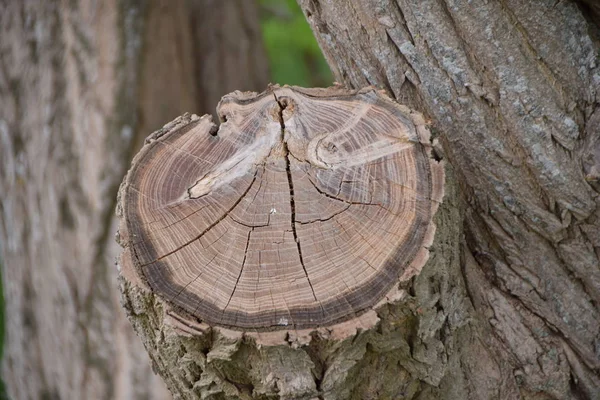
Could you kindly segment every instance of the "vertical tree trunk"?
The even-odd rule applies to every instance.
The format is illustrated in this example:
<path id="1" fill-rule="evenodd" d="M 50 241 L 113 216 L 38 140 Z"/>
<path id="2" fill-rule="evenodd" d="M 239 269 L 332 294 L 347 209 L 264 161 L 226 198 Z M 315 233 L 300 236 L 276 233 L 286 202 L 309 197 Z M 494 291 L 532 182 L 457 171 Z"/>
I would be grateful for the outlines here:
<path id="1" fill-rule="evenodd" d="M 114 216 L 117 187 L 127 169 L 131 156 L 145 135 L 184 111 L 211 112 L 205 105 L 212 104 L 217 93 L 227 92 L 233 87 L 254 91 L 265 87 L 268 77 L 254 3 L 243 0 L 223 2 L 204 0 L 181 2 L 154 1 L 149 4 L 132 0 L 94 1 L 10 1 L 0 2 L 0 192 L 2 197 L 0 238 L 6 305 L 6 345 L 2 371 L 11 399 L 107 399 L 166 398 L 164 384 L 151 372 L 147 356 L 120 308 L 114 263 L 118 248 L 113 239 L 116 228 Z M 226 56 L 235 69 L 221 69 L 217 78 L 212 78 L 214 58 Z M 203 31 L 216 32 L 214 37 L 207 37 Z"/>
<path id="2" fill-rule="evenodd" d="M 398 100 L 428 114 L 446 155 L 455 170 L 460 184 L 465 213 L 462 273 L 469 297 L 453 296 L 453 302 L 472 304 L 469 328 L 453 332 L 446 328 L 456 322 L 456 315 L 440 304 L 440 316 L 444 321 L 436 331 L 444 345 L 440 352 L 453 355 L 444 367 L 441 380 L 424 385 L 411 398 L 435 398 L 512 399 L 517 398 L 600 399 L 600 314 L 600 210 L 598 206 L 600 186 L 600 79 L 597 5 L 566 1 L 522 1 L 400 0 L 298 0 L 338 80 L 351 87 L 372 85 L 385 89 Z M 450 289 L 431 287 L 443 297 Z"/>

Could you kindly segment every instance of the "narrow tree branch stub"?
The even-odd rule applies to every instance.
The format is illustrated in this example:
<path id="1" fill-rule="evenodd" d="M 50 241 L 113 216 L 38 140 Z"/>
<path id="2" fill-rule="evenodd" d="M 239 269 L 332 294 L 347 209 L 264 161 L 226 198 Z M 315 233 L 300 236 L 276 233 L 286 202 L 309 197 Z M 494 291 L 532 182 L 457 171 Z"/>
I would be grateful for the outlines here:
<path id="1" fill-rule="evenodd" d="M 223 123 L 217 128 L 208 116 L 184 115 L 150 136 L 135 160 L 121 188 L 118 212 L 121 218 L 119 240 L 125 249 L 120 262 L 125 277 L 150 290 L 181 318 L 223 328 L 251 332 L 307 332 L 323 327 L 342 337 L 377 323 L 376 307 L 404 296 L 398 285 L 418 273 L 427 260 L 435 229 L 432 219 L 443 196 L 443 166 L 432 158 L 429 133 L 421 115 L 395 103 L 374 87 L 352 92 L 341 88 L 315 89 L 273 86 L 263 93 L 235 92 L 224 96 L 216 109 Z"/>

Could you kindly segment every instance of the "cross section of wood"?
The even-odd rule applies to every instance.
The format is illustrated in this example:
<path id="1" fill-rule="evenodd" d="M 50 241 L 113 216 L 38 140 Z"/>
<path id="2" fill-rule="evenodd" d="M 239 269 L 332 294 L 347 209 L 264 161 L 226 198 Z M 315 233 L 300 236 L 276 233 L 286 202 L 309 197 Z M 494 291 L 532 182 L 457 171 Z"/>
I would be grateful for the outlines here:
<path id="1" fill-rule="evenodd" d="M 216 109 L 223 122 L 217 128 L 209 117 L 183 116 L 151 135 L 135 159 L 120 191 L 119 207 L 121 218 L 120 241 L 125 248 L 122 263 L 131 264 L 140 281 L 181 315 L 236 330 L 264 331 L 324 327 L 351 322 L 401 293 L 399 283 L 417 274 L 426 261 L 435 230 L 432 218 L 443 195 L 443 168 L 431 158 L 430 137 L 421 116 L 395 103 L 373 88 L 351 91 L 338 88 L 312 89 L 273 86 L 261 94 L 235 92 L 224 97 Z"/>

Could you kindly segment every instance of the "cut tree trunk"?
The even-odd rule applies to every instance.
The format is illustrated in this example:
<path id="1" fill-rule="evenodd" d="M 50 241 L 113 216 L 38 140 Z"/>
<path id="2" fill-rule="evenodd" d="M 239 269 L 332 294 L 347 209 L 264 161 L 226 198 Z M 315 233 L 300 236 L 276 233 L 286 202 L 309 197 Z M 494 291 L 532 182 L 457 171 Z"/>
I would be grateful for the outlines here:
<path id="1" fill-rule="evenodd" d="M 411 395 L 418 389 L 413 380 L 400 378 L 413 374 L 434 385 L 442 378 L 446 359 L 439 351 L 441 340 L 431 333 L 439 328 L 438 292 L 421 292 L 434 282 L 455 287 L 459 272 L 460 219 L 455 189 L 451 183 L 444 203 L 444 172 L 441 162 L 432 159 L 429 132 L 421 115 L 401 106 L 371 87 L 352 92 L 340 88 L 306 89 L 273 86 L 261 94 L 236 92 L 224 97 L 216 110 L 223 123 L 217 128 L 208 116 L 184 115 L 148 137 L 119 191 L 118 213 L 121 217 L 118 239 L 124 250 L 120 260 L 124 303 L 131 321 L 150 354 L 157 371 L 177 398 L 377 399 Z M 446 305 L 460 315 L 462 305 Z"/>
<path id="2" fill-rule="evenodd" d="M 140 147 L 145 134 L 185 111 L 212 111 L 205 107 L 216 99 L 214 93 L 225 93 L 233 88 L 262 89 L 269 82 L 254 2 L 244 0 L 221 2 L 205 0 L 182 2 L 94 1 L 0 1 L 0 242 L 6 306 L 6 339 L 2 373 L 11 399 L 164 399 L 168 394 L 162 382 L 151 373 L 147 356 L 120 308 L 115 260 L 119 250 L 113 239 L 116 226 L 114 211 L 118 186 L 136 149 Z M 220 70 L 218 78 L 210 79 L 214 57 L 228 57 L 237 68 Z M 204 37 L 204 29 L 214 33 L 215 37 Z"/>
<path id="3" fill-rule="evenodd" d="M 439 293 L 437 325 L 429 332 L 441 340 L 436 350 L 447 363 L 434 369 L 442 374 L 436 382 L 411 374 L 421 384 L 409 398 L 512 399 L 600 399 L 600 201 L 600 79 L 597 2 L 552 1 L 360 0 L 299 0 L 301 6 L 338 81 L 349 87 L 379 86 L 401 102 L 425 113 L 442 145 L 445 156 L 456 172 L 464 214 L 464 233 L 461 261 L 462 278 L 454 281 L 458 286 L 449 288 L 432 281 L 427 292 Z M 458 305 L 469 314 L 459 314 L 447 304 Z M 455 331 L 452 327 L 469 322 L 467 327 Z M 415 302 L 423 300 L 417 292 Z"/>

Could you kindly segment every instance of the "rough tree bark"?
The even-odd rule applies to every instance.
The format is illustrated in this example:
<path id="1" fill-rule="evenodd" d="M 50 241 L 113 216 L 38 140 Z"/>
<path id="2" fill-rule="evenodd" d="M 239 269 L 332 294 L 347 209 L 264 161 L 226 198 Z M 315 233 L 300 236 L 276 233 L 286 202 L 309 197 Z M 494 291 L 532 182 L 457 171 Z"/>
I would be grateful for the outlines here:
<path id="1" fill-rule="evenodd" d="M 440 298 L 435 307 L 440 322 L 430 333 L 439 338 L 437 380 L 409 374 L 419 388 L 408 398 L 533 399 L 600 399 L 600 262 L 600 181 L 600 80 L 597 2 L 564 1 L 356 0 L 299 0 L 301 6 L 338 81 L 350 87 L 379 86 L 401 102 L 425 113 L 431 120 L 446 157 L 455 170 L 461 191 L 461 206 L 464 211 L 464 232 L 460 268 L 447 271 L 454 284 L 432 280 L 427 287 Z M 416 303 L 428 299 L 416 293 Z"/>
<path id="2" fill-rule="evenodd" d="M 0 210 L 1 220 L 0 239 L 6 306 L 6 341 L 2 372 L 11 399 L 107 399 L 164 398 L 168 395 L 162 382 L 153 375 L 139 340 L 134 334 L 119 305 L 114 260 L 119 252 L 113 238 L 116 227 L 113 215 L 117 190 L 131 157 L 145 135 L 184 111 L 211 112 L 216 93 L 226 93 L 234 88 L 261 89 L 269 82 L 254 3 L 243 0 L 222 2 L 206 0 L 185 2 L 91 1 L 0 1 Z M 225 60 L 237 68 L 214 70 L 215 59 Z"/>

